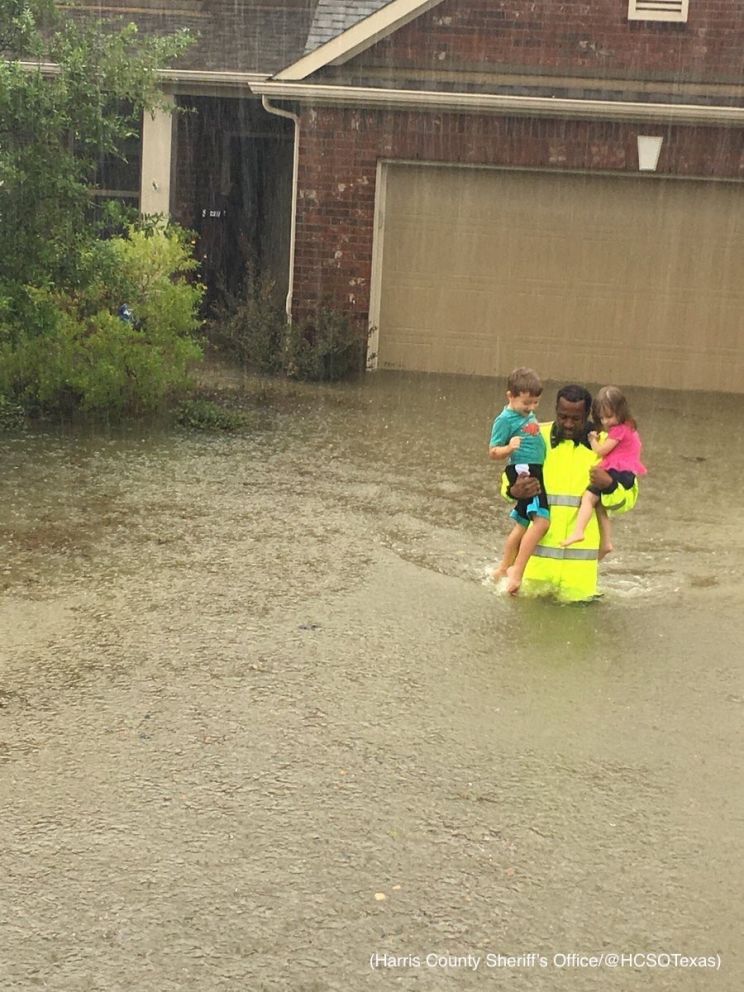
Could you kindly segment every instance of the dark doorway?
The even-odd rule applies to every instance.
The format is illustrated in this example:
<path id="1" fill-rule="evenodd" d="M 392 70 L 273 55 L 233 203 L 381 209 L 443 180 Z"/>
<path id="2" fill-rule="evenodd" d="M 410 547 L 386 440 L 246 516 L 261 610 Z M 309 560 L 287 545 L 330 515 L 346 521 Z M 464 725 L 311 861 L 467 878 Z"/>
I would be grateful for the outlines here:
<path id="1" fill-rule="evenodd" d="M 292 122 L 267 113 L 257 99 L 190 97 L 178 100 L 183 112 L 177 118 L 174 218 L 196 232 L 202 280 L 207 284 L 207 302 L 214 303 L 239 292 L 247 269 L 275 282 L 277 302 L 286 296 L 288 277 L 293 141 Z"/>

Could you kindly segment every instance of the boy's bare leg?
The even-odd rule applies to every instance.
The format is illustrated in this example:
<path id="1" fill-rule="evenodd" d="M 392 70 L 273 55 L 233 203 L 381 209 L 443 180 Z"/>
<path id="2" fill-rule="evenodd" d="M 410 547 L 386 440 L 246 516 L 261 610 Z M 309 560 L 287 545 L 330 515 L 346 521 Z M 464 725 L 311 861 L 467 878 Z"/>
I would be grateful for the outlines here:
<path id="1" fill-rule="evenodd" d="M 513 596 L 520 587 L 524 570 L 537 545 L 549 528 L 550 524 L 549 519 L 538 515 L 533 515 L 530 527 L 527 530 L 520 544 L 518 553 L 513 565 L 507 569 L 507 581 L 506 591 Z"/>
<path id="2" fill-rule="evenodd" d="M 565 540 L 559 543 L 561 547 L 565 547 L 583 540 L 586 527 L 599 501 L 599 497 L 587 490 L 582 495 L 580 507 L 577 515 L 576 524 L 573 533 Z"/>
<path id="3" fill-rule="evenodd" d="M 496 582 L 505 576 L 509 567 L 513 564 L 517 556 L 521 542 L 527 528 L 519 524 L 515 524 L 507 538 L 505 543 L 501 561 L 497 567 L 491 573 L 491 579 Z"/>
<path id="4" fill-rule="evenodd" d="M 598 556 L 600 561 L 608 554 L 613 551 L 612 536 L 612 525 L 607 513 L 600 500 L 598 502 L 596 508 L 597 519 L 600 532 L 600 544 Z"/>

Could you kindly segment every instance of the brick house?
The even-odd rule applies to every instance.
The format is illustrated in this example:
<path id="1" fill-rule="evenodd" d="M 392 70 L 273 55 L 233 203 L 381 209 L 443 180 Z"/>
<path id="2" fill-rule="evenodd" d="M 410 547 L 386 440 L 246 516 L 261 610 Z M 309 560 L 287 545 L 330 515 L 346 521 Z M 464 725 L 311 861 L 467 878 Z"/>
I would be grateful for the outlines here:
<path id="1" fill-rule="evenodd" d="M 680 388 L 744 392 L 742 349 L 744 310 L 744 7 L 721 0 L 402 0 L 224 3 L 224 21 L 216 3 L 189 1 L 218 32 L 244 39 L 225 54 L 206 31 L 187 64 L 166 74 L 176 100 L 200 112 L 176 118 L 146 122 L 143 136 L 142 209 L 171 209 L 181 221 L 223 222 L 224 203 L 239 203 L 241 228 L 224 239 L 227 254 L 242 236 L 287 289 L 289 309 L 296 317 L 327 301 L 371 328 L 370 366 L 498 376 L 517 364 L 533 364 L 547 376 Z"/>

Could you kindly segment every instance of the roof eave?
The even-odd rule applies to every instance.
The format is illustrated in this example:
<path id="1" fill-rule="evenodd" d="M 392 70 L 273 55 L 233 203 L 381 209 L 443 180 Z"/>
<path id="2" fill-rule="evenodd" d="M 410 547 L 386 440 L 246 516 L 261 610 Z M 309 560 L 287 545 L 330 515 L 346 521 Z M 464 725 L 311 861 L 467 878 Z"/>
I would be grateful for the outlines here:
<path id="1" fill-rule="evenodd" d="M 540 117 L 621 121 L 625 122 L 719 126 L 744 126 L 744 107 L 697 104 L 682 104 L 630 101 L 431 91 L 324 85 L 267 81 L 252 84 L 251 90 L 258 95 L 315 105 L 338 106 L 353 106 L 364 108 Z"/>
<path id="2" fill-rule="evenodd" d="M 204 87 L 219 91 L 232 91 L 253 92 L 252 87 L 271 78 L 270 74 L 253 72 L 171 69 L 160 69 L 156 74 L 165 88 L 177 92 L 193 93 Z M 26 70 L 40 72 L 45 76 L 58 76 L 62 69 L 57 63 L 22 61 L 18 63 Z"/>

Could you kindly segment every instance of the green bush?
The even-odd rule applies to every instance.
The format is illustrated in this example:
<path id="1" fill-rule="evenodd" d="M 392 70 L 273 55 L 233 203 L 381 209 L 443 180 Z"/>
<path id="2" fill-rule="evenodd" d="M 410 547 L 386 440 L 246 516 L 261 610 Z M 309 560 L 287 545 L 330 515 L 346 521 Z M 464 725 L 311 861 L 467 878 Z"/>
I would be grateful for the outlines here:
<path id="1" fill-rule="evenodd" d="M 204 288 L 189 277 L 196 267 L 185 232 L 161 224 L 144 231 L 131 228 L 125 236 L 95 243 L 84 260 L 85 284 L 74 291 L 57 291 L 41 287 L 24 287 L 11 307 L 0 309 L 0 394 L 31 412 L 83 411 L 110 414 L 141 413 L 156 410 L 166 398 L 183 391 L 189 384 L 189 366 L 203 354 L 194 334 L 199 327 L 198 310 Z M 127 304 L 135 317 L 132 323 L 118 317 L 120 304 Z"/>
<path id="2" fill-rule="evenodd" d="M 313 381 L 334 381 L 362 372 L 365 362 L 366 335 L 345 315 L 329 307 L 320 308 L 314 316 L 288 326 L 285 311 L 276 303 L 274 283 L 255 276 L 250 267 L 246 274 L 244 293 L 240 296 L 226 296 L 224 301 L 217 309 L 210 328 L 210 337 L 219 349 L 239 361 L 244 368 L 264 374 L 283 374 L 295 379 Z"/>
<path id="3" fill-rule="evenodd" d="M 200 398 L 187 399 L 181 404 L 176 412 L 177 423 L 188 430 L 210 432 L 231 432 L 240 430 L 250 426 L 250 418 L 243 412 L 229 410 L 208 399 Z"/>
<path id="4" fill-rule="evenodd" d="M 217 308 L 210 329 L 210 336 L 217 348 L 234 358 L 246 369 L 265 374 L 276 374 L 283 371 L 286 327 L 286 316 L 283 309 L 276 302 L 275 285 L 272 281 L 257 276 L 250 265 L 245 274 L 242 293 L 238 295 L 227 294 Z"/>
<path id="5" fill-rule="evenodd" d="M 285 360 L 285 372 L 291 377 L 303 380 L 318 381 L 336 381 L 361 372 L 364 368 L 367 336 L 346 315 L 324 306 L 314 315 L 299 323 L 293 323 L 289 329 Z"/>
<path id="6" fill-rule="evenodd" d="M 25 415 L 23 409 L 18 404 L 12 403 L 0 394 L 0 431 L 9 431 L 22 429 L 25 425 Z"/>

